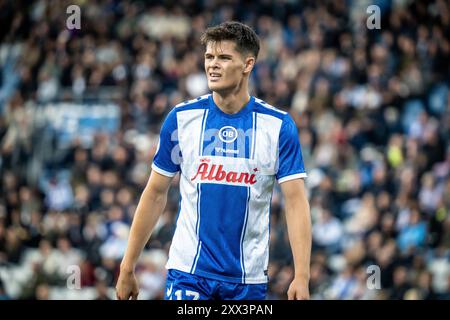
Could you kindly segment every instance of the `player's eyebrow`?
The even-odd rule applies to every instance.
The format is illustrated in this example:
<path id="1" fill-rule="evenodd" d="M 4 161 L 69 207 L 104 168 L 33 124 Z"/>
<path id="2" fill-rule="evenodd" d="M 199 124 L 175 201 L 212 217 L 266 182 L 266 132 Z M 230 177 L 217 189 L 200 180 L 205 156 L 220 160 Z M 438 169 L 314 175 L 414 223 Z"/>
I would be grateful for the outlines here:
<path id="1" fill-rule="evenodd" d="M 216 55 L 220 58 L 232 58 L 233 56 L 229 54 L 218 54 L 220 55 Z M 214 56 L 213 54 L 209 53 L 205 53 L 205 57 L 209 57 Z"/>

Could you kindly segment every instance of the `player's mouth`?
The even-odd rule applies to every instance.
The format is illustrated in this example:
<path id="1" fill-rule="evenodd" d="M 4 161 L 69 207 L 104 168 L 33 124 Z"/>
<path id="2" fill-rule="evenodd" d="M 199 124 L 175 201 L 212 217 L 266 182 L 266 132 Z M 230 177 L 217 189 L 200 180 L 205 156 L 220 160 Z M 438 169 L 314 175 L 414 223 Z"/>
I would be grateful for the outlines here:
<path id="1" fill-rule="evenodd" d="M 209 72 L 209 77 L 210 81 L 217 81 L 221 78 L 221 74 L 212 72 L 210 74 Z"/>

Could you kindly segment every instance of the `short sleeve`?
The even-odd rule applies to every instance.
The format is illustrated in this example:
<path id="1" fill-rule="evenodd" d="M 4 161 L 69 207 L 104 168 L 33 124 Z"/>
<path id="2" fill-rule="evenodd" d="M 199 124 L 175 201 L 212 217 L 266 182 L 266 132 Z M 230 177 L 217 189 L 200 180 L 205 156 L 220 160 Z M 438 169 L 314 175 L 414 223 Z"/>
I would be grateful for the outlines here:
<path id="1" fill-rule="evenodd" d="M 299 140 L 298 130 L 293 120 L 289 114 L 286 114 L 283 120 L 280 131 L 278 150 L 278 170 L 276 176 L 278 183 L 280 183 L 299 178 L 305 178 L 307 175 L 305 170 L 302 156 L 301 147 Z"/>
<path id="2" fill-rule="evenodd" d="M 161 128 L 159 140 L 156 153 L 153 160 L 152 169 L 161 174 L 170 177 L 175 176 L 180 169 L 181 156 L 178 142 L 177 125 L 176 110 L 174 109 L 169 112 Z"/>

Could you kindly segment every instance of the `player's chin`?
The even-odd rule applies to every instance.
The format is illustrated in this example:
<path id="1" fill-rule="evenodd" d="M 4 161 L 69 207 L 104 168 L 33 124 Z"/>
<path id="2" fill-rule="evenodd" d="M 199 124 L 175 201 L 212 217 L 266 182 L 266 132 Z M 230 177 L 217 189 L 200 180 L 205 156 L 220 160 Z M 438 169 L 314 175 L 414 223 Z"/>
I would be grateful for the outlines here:
<path id="1" fill-rule="evenodd" d="M 223 85 L 225 84 L 221 84 L 214 82 L 210 82 L 209 80 L 208 84 L 208 88 L 209 86 L 210 91 L 218 92 L 218 93 L 227 91 L 227 86 Z"/>
<path id="2" fill-rule="evenodd" d="M 209 81 L 208 84 L 209 89 L 212 91 L 219 91 L 221 90 L 223 86 L 217 83 Z"/>

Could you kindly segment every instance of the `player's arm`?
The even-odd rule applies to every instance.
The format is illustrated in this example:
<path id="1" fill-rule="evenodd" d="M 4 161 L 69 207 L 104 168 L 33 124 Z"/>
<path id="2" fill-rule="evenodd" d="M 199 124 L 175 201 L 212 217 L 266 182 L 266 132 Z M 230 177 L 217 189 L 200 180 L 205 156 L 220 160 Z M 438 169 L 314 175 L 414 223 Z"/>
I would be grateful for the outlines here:
<path id="1" fill-rule="evenodd" d="M 140 198 L 133 220 L 128 241 L 128 245 L 124 256 L 120 266 L 120 272 L 116 288 L 116 292 L 117 298 L 121 300 L 136 299 L 139 292 L 138 286 L 134 272 L 137 261 L 145 245 L 149 239 L 152 231 L 166 205 L 168 191 L 172 178 L 159 174 L 153 169 L 146 186 Z"/>
<path id="2" fill-rule="evenodd" d="M 294 260 L 295 274 L 294 279 L 291 284 L 288 291 L 288 300 L 294 300 L 309 299 L 309 286 L 310 266 L 311 244 L 312 240 L 311 229 L 311 221 L 309 204 L 306 193 L 303 179 L 294 179 L 283 182 L 280 185 L 285 201 L 285 210 L 289 239 Z"/>

